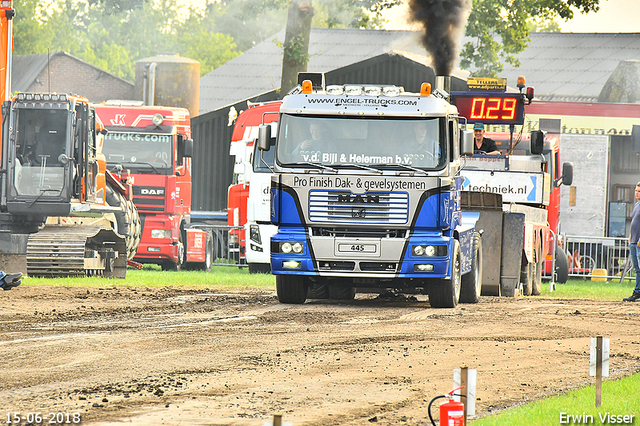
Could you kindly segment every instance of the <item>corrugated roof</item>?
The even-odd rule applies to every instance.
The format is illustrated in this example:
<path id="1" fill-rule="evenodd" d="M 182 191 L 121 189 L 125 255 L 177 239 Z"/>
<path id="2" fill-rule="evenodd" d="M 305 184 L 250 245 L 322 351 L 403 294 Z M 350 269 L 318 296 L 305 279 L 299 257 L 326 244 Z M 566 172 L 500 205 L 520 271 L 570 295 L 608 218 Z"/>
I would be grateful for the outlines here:
<path id="1" fill-rule="evenodd" d="M 204 76 L 200 79 L 200 115 L 234 103 L 241 99 L 245 99 L 280 88 L 282 65 L 282 49 L 277 45 L 284 41 L 284 29 L 278 33 Z M 392 51 L 406 52 L 425 57 L 427 52 L 418 40 L 418 33 L 409 31 L 399 31 L 311 28 L 309 52 L 310 59 L 307 68 L 309 72 L 326 72 Z"/>
<path id="2" fill-rule="evenodd" d="M 524 75 L 528 86 L 535 87 L 536 98 L 546 100 L 570 99 L 574 100 L 595 101 L 609 77 L 622 60 L 640 59 L 640 33 L 530 33 L 531 41 L 526 49 L 517 56 L 522 66 L 515 68 L 507 64 L 500 76 L 512 81 L 519 75 Z"/>

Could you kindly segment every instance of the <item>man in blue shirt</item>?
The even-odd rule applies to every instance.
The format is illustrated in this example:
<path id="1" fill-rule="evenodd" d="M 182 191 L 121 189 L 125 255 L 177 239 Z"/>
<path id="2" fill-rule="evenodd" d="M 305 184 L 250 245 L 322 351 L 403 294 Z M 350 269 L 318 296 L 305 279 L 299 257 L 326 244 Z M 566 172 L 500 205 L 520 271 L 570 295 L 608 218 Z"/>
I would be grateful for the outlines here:
<path id="1" fill-rule="evenodd" d="M 637 182 L 635 189 L 636 202 L 633 210 L 631 224 L 631 232 L 629 240 L 629 256 L 632 260 L 636 278 L 636 284 L 633 293 L 630 297 L 622 299 L 626 302 L 634 302 L 640 299 L 640 182 Z"/>

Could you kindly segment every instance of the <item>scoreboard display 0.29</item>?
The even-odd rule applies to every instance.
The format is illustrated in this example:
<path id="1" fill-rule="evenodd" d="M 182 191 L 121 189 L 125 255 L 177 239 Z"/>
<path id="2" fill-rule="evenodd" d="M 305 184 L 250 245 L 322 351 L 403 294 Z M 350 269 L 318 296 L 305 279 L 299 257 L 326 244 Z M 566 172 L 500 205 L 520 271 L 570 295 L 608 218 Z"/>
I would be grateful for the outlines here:
<path id="1" fill-rule="evenodd" d="M 524 102 L 525 96 L 520 93 L 476 92 L 451 92 L 451 102 L 456 105 L 460 115 L 466 118 L 469 123 L 480 122 L 487 124 L 495 124 L 520 125 L 524 123 Z"/>

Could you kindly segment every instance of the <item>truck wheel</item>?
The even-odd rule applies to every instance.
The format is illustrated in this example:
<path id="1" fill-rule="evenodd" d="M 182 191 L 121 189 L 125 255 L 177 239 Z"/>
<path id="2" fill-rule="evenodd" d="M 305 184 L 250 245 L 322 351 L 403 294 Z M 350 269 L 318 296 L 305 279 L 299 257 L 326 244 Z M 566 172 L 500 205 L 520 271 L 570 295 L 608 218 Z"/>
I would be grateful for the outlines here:
<path id="1" fill-rule="evenodd" d="M 271 273 L 271 266 L 270 264 L 258 263 L 249 263 L 248 265 L 248 269 L 250 274 L 255 274 L 260 273 L 267 274 Z"/>
<path id="2" fill-rule="evenodd" d="M 432 308 L 454 308 L 457 304 L 460 298 L 461 284 L 460 255 L 460 246 L 458 241 L 455 241 L 451 260 L 452 262 L 452 271 L 450 279 L 433 279 L 429 286 L 429 301 Z"/>
<path id="3" fill-rule="evenodd" d="M 195 264 L 196 268 L 194 269 L 202 270 L 207 272 L 211 271 L 214 258 L 213 236 L 212 236 L 211 232 L 206 232 L 205 255 L 205 261 Z"/>
<path id="4" fill-rule="evenodd" d="M 337 300 L 354 300 L 356 292 L 356 288 L 354 286 L 348 285 L 332 284 L 328 284 L 328 294 L 330 299 Z"/>
<path id="5" fill-rule="evenodd" d="M 522 285 L 523 296 L 530 296 L 532 291 L 532 282 L 534 278 L 535 272 L 535 267 L 532 267 L 533 264 L 528 262 L 524 253 L 523 252 L 522 256 L 524 264 L 521 266 L 520 281 Z"/>
<path id="6" fill-rule="evenodd" d="M 166 261 L 161 264 L 162 271 L 180 271 L 184 267 L 185 263 L 185 256 L 186 258 L 184 246 L 183 232 L 182 231 L 179 233 L 178 250 L 178 257 L 177 262 Z"/>
<path id="7" fill-rule="evenodd" d="M 134 230 L 133 235 L 134 239 L 133 246 L 133 254 L 129 260 L 133 258 L 139 246 L 141 240 L 142 232 L 142 228 L 141 219 L 137 208 L 133 202 L 126 200 L 131 209 L 133 213 L 132 215 L 133 217 Z"/>
<path id="8" fill-rule="evenodd" d="M 533 277 L 532 286 L 532 295 L 537 296 L 541 294 L 542 281 L 542 277 L 543 261 L 535 262 L 535 273 Z"/>
<path id="9" fill-rule="evenodd" d="M 125 238 L 127 253 L 127 259 L 132 259 L 136 254 L 140 240 L 141 228 L 139 215 L 137 215 L 137 210 L 133 204 L 127 201 L 123 195 L 109 184 L 107 184 L 105 197 L 108 205 L 119 208 L 119 211 L 113 213 L 116 219 L 117 233 Z"/>
<path id="10" fill-rule="evenodd" d="M 308 299 L 330 299 L 329 292 L 329 285 L 323 280 L 318 280 L 314 282 L 309 286 L 308 295 Z"/>
<path id="11" fill-rule="evenodd" d="M 555 282 L 562 284 L 566 283 L 568 278 L 568 259 L 566 254 L 560 246 L 556 246 L 555 251 L 555 258 L 556 262 L 555 269 Z"/>
<path id="12" fill-rule="evenodd" d="M 287 275 L 276 275 L 276 287 L 278 299 L 280 303 L 295 304 L 303 304 L 307 298 L 308 286 L 303 276 Z"/>
<path id="13" fill-rule="evenodd" d="M 483 273 L 482 266 L 482 244 L 480 234 L 476 232 L 473 237 L 472 254 L 472 267 L 470 272 L 462 276 L 461 280 L 460 301 L 462 303 L 478 303 L 480 297 L 482 284 L 482 277 Z"/>

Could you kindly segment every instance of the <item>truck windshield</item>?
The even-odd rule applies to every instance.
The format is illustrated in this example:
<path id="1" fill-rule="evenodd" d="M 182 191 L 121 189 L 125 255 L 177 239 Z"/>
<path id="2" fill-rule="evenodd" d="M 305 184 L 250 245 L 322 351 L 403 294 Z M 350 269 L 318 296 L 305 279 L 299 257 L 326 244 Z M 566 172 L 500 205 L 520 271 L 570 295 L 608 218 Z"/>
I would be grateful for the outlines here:
<path id="1" fill-rule="evenodd" d="M 168 134 L 136 133 L 109 131 L 105 136 L 103 151 L 109 166 L 121 164 L 126 168 L 153 173 L 158 173 L 159 171 L 163 174 L 172 171 L 173 155 L 173 135 Z"/>
<path id="2" fill-rule="evenodd" d="M 314 163 L 339 167 L 367 166 L 392 168 L 397 165 L 399 170 L 405 165 L 423 169 L 435 169 L 444 166 L 446 155 L 446 148 L 443 118 L 418 118 L 414 119 L 359 117 L 306 117 L 284 114 L 280 119 L 276 157 L 279 164 L 288 165 L 298 164 L 302 167 L 309 163 Z"/>

